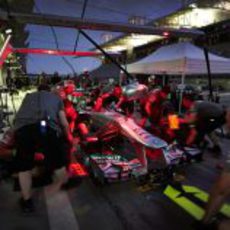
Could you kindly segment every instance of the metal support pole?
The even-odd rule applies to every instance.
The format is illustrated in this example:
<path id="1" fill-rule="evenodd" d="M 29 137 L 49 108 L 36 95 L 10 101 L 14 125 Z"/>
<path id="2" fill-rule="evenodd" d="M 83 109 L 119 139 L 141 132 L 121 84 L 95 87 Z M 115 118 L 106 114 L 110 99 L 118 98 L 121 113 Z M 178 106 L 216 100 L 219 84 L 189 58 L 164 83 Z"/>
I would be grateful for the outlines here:
<path id="1" fill-rule="evenodd" d="M 182 107 L 183 95 L 185 83 L 185 73 L 183 73 L 181 77 L 181 87 L 180 91 L 179 106 L 179 113 L 180 115 L 182 111 Z"/>
<path id="2" fill-rule="evenodd" d="M 79 29 L 79 32 L 89 41 L 98 49 L 111 61 L 121 70 L 126 74 L 128 78 L 133 79 L 133 76 L 127 72 L 125 68 L 124 68 L 113 58 L 96 42 L 85 32 L 83 30 Z"/>
<path id="3" fill-rule="evenodd" d="M 212 101 L 213 101 L 214 98 L 213 97 L 212 81 L 212 78 L 210 68 L 210 63 L 208 51 L 206 47 L 204 49 L 203 47 L 205 58 L 207 69 L 208 78 L 209 90 L 209 100 Z"/>

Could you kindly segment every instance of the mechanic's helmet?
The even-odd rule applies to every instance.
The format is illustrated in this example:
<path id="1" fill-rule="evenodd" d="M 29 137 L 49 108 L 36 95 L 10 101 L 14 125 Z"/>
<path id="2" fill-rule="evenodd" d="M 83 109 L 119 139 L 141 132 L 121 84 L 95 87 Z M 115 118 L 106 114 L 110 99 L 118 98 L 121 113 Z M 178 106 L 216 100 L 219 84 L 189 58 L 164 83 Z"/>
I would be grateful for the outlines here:
<path id="1" fill-rule="evenodd" d="M 71 94 L 75 91 L 76 87 L 73 81 L 68 81 L 65 83 L 64 90 L 67 95 L 70 94 Z"/>
<path id="2" fill-rule="evenodd" d="M 113 91 L 113 95 L 117 96 L 115 97 L 120 97 L 122 94 L 122 88 L 118 85 L 114 87 Z"/>
<path id="3" fill-rule="evenodd" d="M 130 84 L 129 84 L 122 87 L 123 95 L 124 96 L 128 99 L 131 100 L 137 100 L 146 96 L 147 96 L 148 90 L 147 86 L 146 85 L 135 82 Z"/>

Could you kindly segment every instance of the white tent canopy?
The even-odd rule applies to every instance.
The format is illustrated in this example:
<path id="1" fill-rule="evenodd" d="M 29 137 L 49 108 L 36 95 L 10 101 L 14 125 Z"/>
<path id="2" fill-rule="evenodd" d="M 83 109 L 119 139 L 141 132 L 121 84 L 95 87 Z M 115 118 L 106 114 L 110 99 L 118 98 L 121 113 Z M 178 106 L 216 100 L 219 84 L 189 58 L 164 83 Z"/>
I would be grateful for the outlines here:
<path id="1" fill-rule="evenodd" d="M 188 42 L 183 42 L 174 44 L 161 47 L 153 53 L 141 60 L 137 62 L 127 65 L 127 71 L 134 74 L 165 74 L 180 75 L 184 74 L 186 75 L 207 74 L 207 68 L 203 49 L 199 48 Z M 230 59 L 225 58 L 209 53 L 210 67 L 212 74 L 223 74 L 230 73 Z"/>

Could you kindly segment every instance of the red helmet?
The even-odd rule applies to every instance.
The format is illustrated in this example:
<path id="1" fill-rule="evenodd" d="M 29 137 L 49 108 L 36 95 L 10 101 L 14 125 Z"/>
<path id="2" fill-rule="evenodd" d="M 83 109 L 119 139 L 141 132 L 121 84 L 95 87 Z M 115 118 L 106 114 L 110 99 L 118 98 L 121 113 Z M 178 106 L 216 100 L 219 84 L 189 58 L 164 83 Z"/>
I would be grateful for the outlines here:
<path id="1" fill-rule="evenodd" d="M 121 97 L 122 92 L 122 88 L 119 86 L 115 86 L 114 91 L 113 89 L 113 93 L 114 95 L 119 97 L 120 95 Z"/>
<path id="2" fill-rule="evenodd" d="M 68 95 L 73 93 L 75 91 L 76 87 L 73 81 L 67 81 L 69 82 L 65 83 L 64 89 L 66 94 Z"/>

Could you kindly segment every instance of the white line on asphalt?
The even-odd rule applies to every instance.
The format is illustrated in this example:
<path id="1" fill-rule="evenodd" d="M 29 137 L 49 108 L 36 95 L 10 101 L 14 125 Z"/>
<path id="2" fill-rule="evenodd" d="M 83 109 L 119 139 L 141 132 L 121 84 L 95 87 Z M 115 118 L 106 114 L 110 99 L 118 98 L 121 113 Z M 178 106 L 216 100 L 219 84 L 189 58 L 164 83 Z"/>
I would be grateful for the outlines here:
<path id="1" fill-rule="evenodd" d="M 53 194 L 50 194 L 50 193 L 46 187 L 44 190 L 49 220 L 50 230 L 62 230 L 66 229 L 71 230 L 79 230 L 79 225 L 74 214 L 74 212 L 70 203 L 67 193 L 63 191 L 59 191 Z"/>

